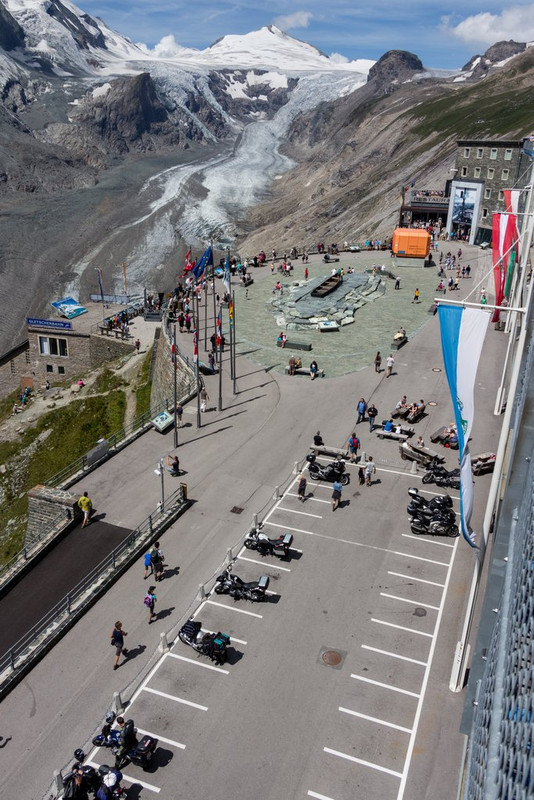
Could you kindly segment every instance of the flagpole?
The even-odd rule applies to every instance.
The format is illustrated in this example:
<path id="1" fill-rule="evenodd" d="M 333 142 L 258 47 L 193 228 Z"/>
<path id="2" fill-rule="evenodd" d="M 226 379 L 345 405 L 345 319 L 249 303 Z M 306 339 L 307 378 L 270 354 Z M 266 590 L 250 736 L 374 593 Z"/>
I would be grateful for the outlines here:
<path id="1" fill-rule="evenodd" d="M 194 309 L 196 310 L 197 336 L 197 350 L 195 370 L 196 374 L 197 402 L 197 428 L 198 430 L 201 426 L 200 393 L 200 379 L 199 368 L 198 345 L 198 296 L 193 290 L 193 299 Z"/>
<path id="2" fill-rule="evenodd" d="M 229 313 L 229 322 L 230 344 L 230 377 L 233 382 L 234 379 L 235 367 L 233 347 L 234 334 L 233 331 L 233 320 L 231 319 Z M 230 303 L 232 300 L 231 275 L 231 272 L 229 264 L 229 248 L 227 251 L 227 262 L 228 266 L 227 275 L 228 281 L 228 285 L 227 289 L 229 296 L 229 302 L 228 306 L 230 311 Z"/>
<path id="3" fill-rule="evenodd" d="M 173 356 L 173 391 L 174 413 L 174 449 L 178 448 L 178 425 L 177 402 L 177 355 L 176 322 L 173 325 L 173 343 L 174 347 Z"/>
<path id="4" fill-rule="evenodd" d="M 236 387 L 237 372 L 236 357 L 236 315 L 235 296 L 235 292 L 232 293 L 233 319 L 233 329 L 234 333 L 233 338 L 233 355 L 234 361 L 233 382 L 233 392 L 234 396 L 237 392 Z"/>
<path id="5" fill-rule="evenodd" d="M 219 305 L 220 323 L 219 358 L 219 385 L 218 406 L 218 410 L 221 411 L 222 409 L 222 334 L 222 309 Z"/>
<path id="6" fill-rule="evenodd" d="M 207 295 L 208 291 L 207 280 L 204 283 L 204 312 L 205 316 L 204 323 L 204 350 L 207 351 L 207 319 L 208 315 L 207 306 Z"/>

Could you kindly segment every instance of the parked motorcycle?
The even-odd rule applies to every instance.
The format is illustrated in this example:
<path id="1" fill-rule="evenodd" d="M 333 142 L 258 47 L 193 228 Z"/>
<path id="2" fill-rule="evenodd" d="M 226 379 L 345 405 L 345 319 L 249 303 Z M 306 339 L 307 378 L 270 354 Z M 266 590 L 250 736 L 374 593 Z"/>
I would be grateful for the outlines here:
<path id="1" fill-rule="evenodd" d="M 106 800 L 125 800 L 129 794 L 126 789 L 119 784 L 123 777 L 120 771 L 104 764 L 98 768 L 101 785 L 95 796 L 97 799 L 101 796 L 106 798 Z"/>
<path id="2" fill-rule="evenodd" d="M 254 601 L 263 601 L 270 582 L 270 578 L 263 574 L 257 581 L 245 582 L 236 575 L 232 574 L 232 568 L 230 564 L 216 579 L 214 590 L 216 594 L 228 594 L 238 600 L 243 598 Z"/>
<path id="3" fill-rule="evenodd" d="M 419 535 L 423 534 L 440 535 L 455 537 L 459 535 L 459 530 L 456 524 L 456 519 L 452 504 L 452 498 L 446 494 L 432 498 L 430 501 L 420 495 L 416 488 L 411 487 L 408 491 L 411 501 L 407 508 L 412 533 Z"/>
<path id="4" fill-rule="evenodd" d="M 287 558 L 293 539 L 293 535 L 289 533 L 280 536 L 276 539 L 271 539 L 265 534 L 253 528 L 245 539 L 244 544 L 247 549 L 256 550 L 263 555 L 277 555 L 283 558 Z"/>
<path id="5" fill-rule="evenodd" d="M 159 741 L 150 735 L 143 736 L 141 740 L 137 741 L 136 730 L 132 720 L 127 720 L 125 724 L 128 728 L 131 745 L 126 752 L 118 755 L 122 745 L 121 730 L 111 727 L 115 718 L 114 712 L 108 712 L 100 734 L 95 735 L 92 740 L 93 745 L 97 747 L 109 747 L 116 757 L 115 768 L 119 769 L 129 762 L 142 767 L 145 771 L 149 766 Z"/>
<path id="6" fill-rule="evenodd" d="M 410 525 L 412 533 L 415 535 L 437 535 L 453 537 L 453 538 L 459 536 L 459 529 L 455 522 L 449 522 L 439 519 L 434 519 L 429 522 L 424 521 L 419 518 L 413 518 Z"/>
<path id="7" fill-rule="evenodd" d="M 432 463 L 429 468 L 429 469 L 422 479 L 423 484 L 427 484 L 435 482 L 438 486 L 460 489 L 460 482 L 459 478 L 460 474 L 460 470 L 457 468 L 453 470 L 449 470 L 438 464 Z"/>
<path id="8" fill-rule="evenodd" d="M 324 466 L 316 463 L 316 458 L 315 454 L 309 454 L 306 458 L 309 463 L 309 472 L 310 476 L 313 480 L 338 481 L 343 485 L 347 485 L 350 480 L 349 475 L 345 473 L 345 464 L 343 460 L 338 459 Z"/>
<path id="9" fill-rule="evenodd" d="M 180 630 L 178 634 L 180 640 L 192 648 L 197 652 L 207 656 L 217 664 L 221 665 L 225 663 L 228 657 L 227 648 L 230 643 L 230 636 L 221 632 L 213 633 L 203 633 L 201 627 L 201 622 L 191 619 L 189 619 Z"/>
<path id="10" fill-rule="evenodd" d="M 431 510 L 442 510 L 452 508 L 453 504 L 453 501 L 449 494 L 445 494 L 436 496 L 428 500 L 420 494 L 418 489 L 414 487 L 409 487 L 408 492 L 411 499 L 410 502 L 414 507 L 424 508 L 428 508 Z"/>

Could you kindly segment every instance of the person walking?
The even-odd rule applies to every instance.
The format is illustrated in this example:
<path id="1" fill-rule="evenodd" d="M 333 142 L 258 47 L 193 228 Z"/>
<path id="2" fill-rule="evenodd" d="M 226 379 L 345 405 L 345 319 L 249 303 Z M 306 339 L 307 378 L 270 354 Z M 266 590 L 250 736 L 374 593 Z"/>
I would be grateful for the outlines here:
<path id="1" fill-rule="evenodd" d="M 304 277 L 307 282 L 309 275 L 308 267 L 305 267 L 304 276 Z"/>
<path id="2" fill-rule="evenodd" d="M 332 511 L 335 511 L 339 504 L 342 494 L 342 485 L 337 479 L 333 484 L 333 490 L 331 498 L 332 504 Z"/>
<path id="3" fill-rule="evenodd" d="M 373 432 L 375 420 L 378 414 L 378 410 L 373 402 L 368 407 L 367 412 L 371 434 Z"/>
<path id="4" fill-rule="evenodd" d="M 397 276 L 395 280 L 395 284 L 394 289 L 396 290 L 400 290 L 400 280 L 401 280 L 400 276 Z"/>
<path id="5" fill-rule="evenodd" d="M 350 437 L 349 436 L 348 442 L 348 446 L 350 454 L 350 460 L 353 464 L 355 462 L 360 445 L 360 441 L 355 432 L 354 431 Z"/>
<path id="6" fill-rule="evenodd" d="M 372 475 L 376 473 L 376 466 L 373 461 L 371 456 L 369 456 L 365 468 L 365 478 L 367 486 L 371 486 Z"/>
<path id="7" fill-rule="evenodd" d="M 110 636 L 112 646 L 115 646 L 115 656 L 113 669 L 117 670 L 119 666 L 119 661 L 121 654 L 126 658 L 128 651 L 124 646 L 124 637 L 128 635 L 123 629 L 121 621 L 116 621 Z"/>
<path id="8" fill-rule="evenodd" d="M 157 616 L 154 610 L 157 599 L 155 593 L 155 586 L 149 586 L 147 593 L 144 599 L 144 604 L 148 611 L 148 623 L 150 624 Z"/>
<path id="9" fill-rule="evenodd" d="M 162 552 L 160 549 L 160 544 L 158 540 L 150 551 L 151 563 L 154 573 L 155 581 L 161 581 L 162 579 L 164 562 L 164 557 Z"/>
<path id="10" fill-rule="evenodd" d="M 374 360 L 375 372 L 379 374 L 381 370 L 380 371 L 382 359 L 380 352 L 378 350 Z"/>
<path id="11" fill-rule="evenodd" d="M 303 503 L 305 500 L 307 481 L 305 475 L 301 472 L 298 479 L 299 480 L 297 492 L 299 498 Z"/>
<path id="12" fill-rule="evenodd" d="M 200 402 L 201 400 L 200 408 L 201 412 L 206 412 L 207 406 L 207 401 L 209 400 L 209 396 L 205 387 L 206 386 L 203 386 L 200 392 Z"/>
<path id="13" fill-rule="evenodd" d="M 90 522 L 90 516 L 92 509 L 92 502 L 88 495 L 86 490 L 76 503 L 83 513 L 83 517 L 82 528 L 87 526 Z"/>
<path id="14" fill-rule="evenodd" d="M 144 556 L 144 579 L 148 579 L 149 575 L 155 574 L 152 566 L 151 558 L 151 554 L 149 550 Z"/>
<path id="15" fill-rule="evenodd" d="M 181 404 L 179 404 L 176 409 L 178 427 L 181 428 L 183 427 L 183 416 L 184 410 Z"/>
<path id="16" fill-rule="evenodd" d="M 419 290 L 417 287 L 414 294 L 414 300 L 413 298 L 412 303 L 417 303 L 419 302 L 420 294 Z"/>
<path id="17" fill-rule="evenodd" d="M 367 405 L 363 397 L 361 397 L 358 402 L 356 407 L 357 415 L 357 425 L 361 422 L 365 421 L 365 414 L 367 407 Z"/>
<path id="18" fill-rule="evenodd" d="M 390 354 L 386 360 L 386 378 L 390 377 L 392 373 L 392 371 L 395 361 L 391 353 Z"/>

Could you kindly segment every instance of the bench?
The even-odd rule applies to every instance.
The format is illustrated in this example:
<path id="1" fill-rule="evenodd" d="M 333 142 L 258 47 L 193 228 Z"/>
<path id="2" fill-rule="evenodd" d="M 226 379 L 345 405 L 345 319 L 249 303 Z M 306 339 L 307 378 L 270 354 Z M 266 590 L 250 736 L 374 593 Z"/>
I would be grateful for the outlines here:
<path id="1" fill-rule="evenodd" d="M 448 444 L 450 449 L 458 449 L 458 442 L 451 444 L 447 442 L 448 432 L 448 426 L 443 426 L 430 435 L 430 441 L 434 443 L 439 442 L 444 445 Z"/>
<path id="2" fill-rule="evenodd" d="M 440 462 L 444 461 L 443 457 L 436 452 L 426 447 L 407 442 L 403 442 L 399 447 L 399 451 L 402 459 L 416 461 L 427 467 L 435 458 Z"/>
<path id="3" fill-rule="evenodd" d="M 312 344 L 298 342 L 292 341 L 286 339 L 285 348 L 290 349 L 297 350 L 312 351 Z M 282 342 L 277 339 L 277 347 L 282 347 Z"/>
<path id="4" fill-rule="evenodd" d="M 378 430 L 377 432 L 378 438 L 382 439 L 386 438 L 387 439 L 399 440 L 404 442 L 409 438 L 408 434 L 401 433 L 397 433 L 394 431 L 390 431 Z"/>
<path id="5" fill-rule="evenodd" d="M 425 415 L 425 404 L 417 408 L 415 412 L 411 412 L 404 418 L 410 423 L 415 423 Z"/>
<path id="6" fill-rule="evenodd" d="M 115 334 L 115 338 L 117 339 L 121 338 L 125 338 L 126 334 L 119 328 L 110 328 L 106 325 L 97 325 L 101 333 L 106 335 Z"/>
<path id="7" fill-rule="evenodd" d="M 391 345 L 391 349 L 398 350 L 408 342 L 408 337 L 406 336 L 400 339 L 394 340 Z"/>
<path id="8" fill-rule="evenodd" d="M 302 367 L 296 369 L 294 374 L 309 377 L 311 376 L 310 370 Z M 325 378 L 325 374 L 324 370 L 320 369 L 317 372 L 317 377 Z M 285 372 L 289 375 L 289 366 L 285 366 Z"/>
<path id="9" fill-rule="evenodd" d="M 491 452 L 486 452 L 472 457 L 472 471 L 473 475 L 477 476 L 487 472 L 493 472 L 496 460 L 496 454 Z"/>
<path id="10" fill-rule="evenodd" d="M 309 450 L 317 455 L 339 456 L 343 458 L 348 459 L 350 455 L 348 449 L 332 447 L 325 445 L 311 445 Z"/>
<path id="11" fill-rule="evenodd" d="M 328 264 L 331 263 L 335 263 L 340 261 L 339 257 L 334 257 L 330 256 L 327 258 L 328 257 L 323 257 L 323 261 Z"/>
<path id="12" fill-rule="evenodd" d="M 242 285 L 245 287 L 247 287 L 253 284 L 254 282 L 253 278 L 248 276 L 247 277 L 246 279 L 241 281 Z"/>
<path id="13" fill-rule="evenodd" d="M 409 437 L 413 435 L 416 430 L 412 427 L 407 425 L 401 424 L 401 433 Z M 374 428 L 377 429 L 383 429 L 387 421 L 388 420 L 383 420 L 382 423 L 375 423 Z"/>

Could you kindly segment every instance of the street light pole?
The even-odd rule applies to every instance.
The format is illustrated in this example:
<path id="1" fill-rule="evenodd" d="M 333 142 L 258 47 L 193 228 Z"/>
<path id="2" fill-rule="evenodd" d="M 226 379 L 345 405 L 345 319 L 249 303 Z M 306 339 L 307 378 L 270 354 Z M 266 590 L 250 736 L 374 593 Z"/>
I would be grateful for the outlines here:
<path id="1" fill-rule="evenodd" d="M 160 505 L 161 511 L 163 514 L 164 510 L 165 497 L 164 488 L 164 466 L 163 461 L 164 460 L 160 459 L 158 467 L 154 471 L 155 474 L 161 478 L 161 496 Z"/>
<path id="2" fill-rule="evenodd" d="M 177 356 L 176 323 L 174 323 L 173 328 L 173 392 L 174 414 L 174 448 L 178 448 L 178 431 L 177 398 Z"/>

